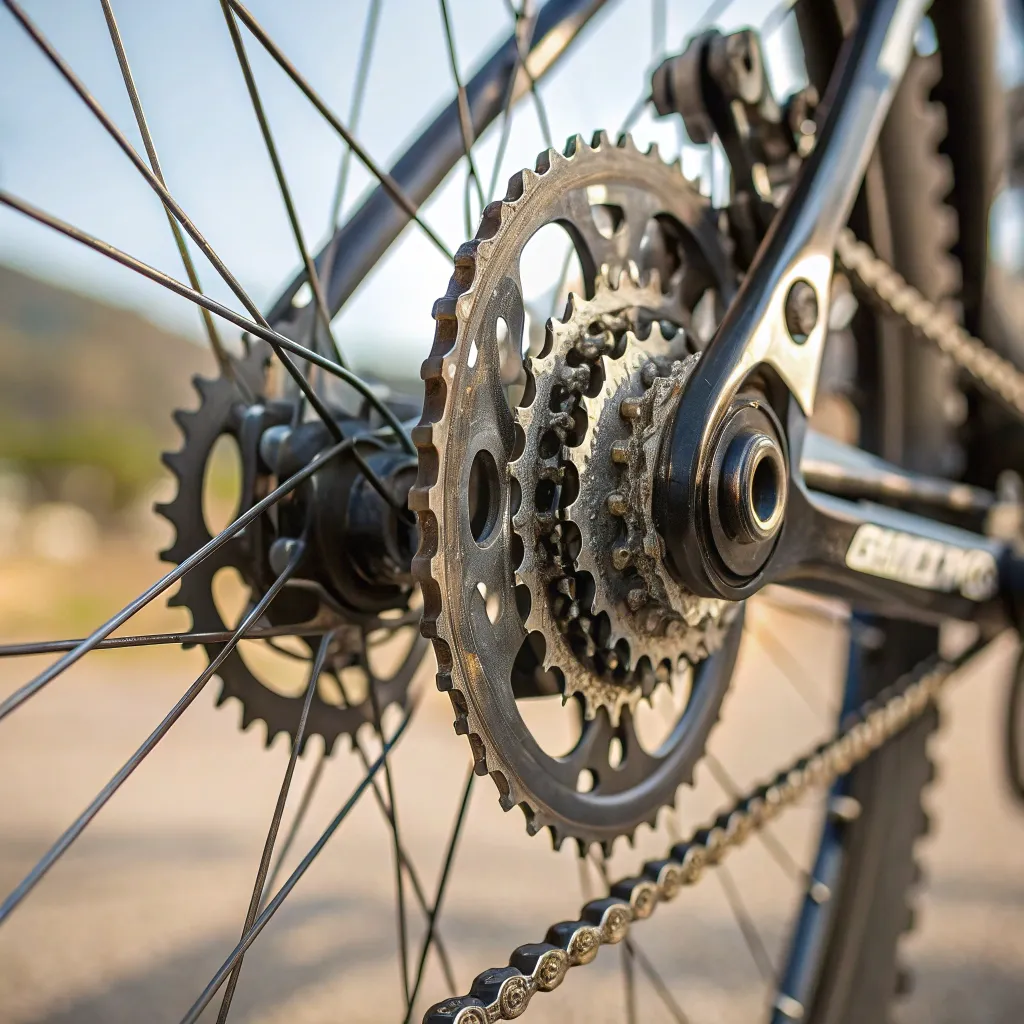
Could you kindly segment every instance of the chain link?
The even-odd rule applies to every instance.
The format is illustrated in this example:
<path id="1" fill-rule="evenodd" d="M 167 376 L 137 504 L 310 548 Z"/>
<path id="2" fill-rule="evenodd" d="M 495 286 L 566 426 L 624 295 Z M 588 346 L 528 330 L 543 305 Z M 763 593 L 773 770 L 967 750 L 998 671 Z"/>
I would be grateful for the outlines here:
<path id="1" fill-rule="evenodd" d="M 842 230 L 837 241 L 836 252 L 841 263 L 881 306 L 902 319 L 977 382 L 1003 400 L 1017 413 L 1024 417 L 1024 375 L 1014 365 L 967 332 L 951 315 L 928 300 L 848 229 Z"/>
<path id="2" fill-rule="evenodd" d="M 523 945 L 514 950 L 507 966 L 479 973 L 467 995 L 446 1000 L 428 1009 L 423 1024 L 489 1024 L 522 1016 L 535 993 L 551 991 L 560 986 L 570 968 L 592 963 L 602 946 L 620 943 L 628 934 L 632 923 L 649 918 L 659 904 L 673 900 L 684 887 L 695 884 L 704 873 L 814 789 L 827 788 L 923 715 L 949 679 L 979 648 L 975 645 L 955 660 L 930 659 L 845 717 L 837 734 L 778 773 L 773 780 L 738 799 L 712 822 L 672 848 L 664 859 L 647 862 L 639 875 L 612 884 L 606 897 L 586 903 L 578 920 L 553 924 L 543 942 Z M 847 229 L 841 231 L 836 250 L 840 262 L 883 308 L 898 316 L 946 355 L 961 369 L 1024 416 L 1024 374 L 961 327 L 949 314 L 935 306 Z"/>

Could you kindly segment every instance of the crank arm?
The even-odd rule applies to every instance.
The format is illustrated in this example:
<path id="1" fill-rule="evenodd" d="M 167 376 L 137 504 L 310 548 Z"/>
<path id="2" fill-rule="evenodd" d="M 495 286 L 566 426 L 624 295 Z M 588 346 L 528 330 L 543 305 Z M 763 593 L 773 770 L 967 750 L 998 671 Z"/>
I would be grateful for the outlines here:
<path id="1" fill-rule="evenodd" d="M 1005 543 L 921 516 L 864 501 L 854 501 L 800 489 L 791 491 L 783 530 L 763 581 L 787 584 L 841 598 L 858 608 L 890 617 L 937 623 L 944 619 L 976 621 L 994 629 L 1009 625 L 1019 601 L 1022 562 Z"/>
<path id="2" fill-rule="evenodd" d="M 771 365 L 809 416 L 813 410 L 819 369 L 828 327 L 828 309 L 835 248 L 840 230 L 846 225 L 894 95 L 908 64 L 915 32 L 928 0 L 874 0 L 866 5 L 854 36 L 849 40 L 822 104 L 827 113 L 816 144 L 784 205 L 777 216 L 704 358 L 699 378 L 714 383 L 705 387 L 701 403 L 709 413 L 720 412 L 752 369 L 763 364 Z M 695 407 L 699 389 L 692 388 Z"/>
<path id="3" fill-rule="evenodd" d="M 964 510 L 980 511 L 991 506 L 993 496 L 983 490 L 911 473 L 809 430 L 802 410 L 791 400 L 786 433 L 792 455 L 784 523 L 759 585 L 769 582 L 792 585 L 846 599 L 854 607 L 890 617 L 937 623 L 945 619 L 975 621 L 991 632 L 1018 621 L 1024 595 L 1024 560 L 1009 543 L 907 511 L 864 500 L 857 501 L 810 489 L 800 467 L 821 465 L 823 455 L 831 456 L 833 469 L 846 468 L 845 483 L 855 492 L 853 481 L 882 483 L 882 489 L 925 497 L 921 504 L 937 504 L 942 498 Z"/>
<path id="4" fill-rule="evenodd" d="M 890 491 L 921 504 L 944 503 L 950 510 L 981 512 L 993 505 L 988 492 L 907 472 L 864 453 L 808 431 L 803 412 L 791 398 L 785 433 L 776 430 L 780 445 L 789 444 L 789 459 L 780 459 L 759 484 L 756 463 L 744 471 L 742 459 L 764 447 L 765 403 L 754 394 L 735 402 L 724 430 L 735 435 L 730 445 L 716 438 L 712 502 L 693 502 L 699 514 L 701 504 L 714 510 L 710 529 L 713 545 L 699 547 L 706 575 L 681 580 L 701 594 L 729 599 L 749 596 L 770 583 L 794 586 L 844 599 L 858 609 L 897 618 L 936 623 L 945 619 L 972 621 L 994 630 L 1018 621 L 1024 608 L 1024 561 L 1010 543 L 873 501 L 856 500 L 810 489 L 799 467 L 822 468 L 828 454 L 834 479 L 839 475 L 850 492 L 888 498 Z M 776 507 L 785 512 L 777 535 L 765 539 L 771 553 L 757 571 L 743 578 L 736 563 L 722 566 L 743 517 L 729 515 L 729 505 L 738 497 L 751 497 L 749 512 L 754 512 L 767 487 Z M 757 546 L 749 537 L 732 549 L 734 557 L 743 557 Z M 666 545 L 679 537 L 665 532 Z M 739 483 L 733 489 L 728 481 L 735 476 Z M 771 467 L 769 455 L 760 458 Z"/>
<path id="5" fill-rule="evenodd" d="M 763 586 L 763 570 L 775 538 L 748 545 L 734 560 L 722 554 L 730 524 L 719 523 L 721 473 L 741 435 L 759 432 L 774 460 L 776 477 L 795 477 L 789 489 L 795 494 L 802 485 L 793 466 L 799 466 L 799 452 L 788 455 L 785 433 L 773 410 L 784 410 L 793 400 L 806 416 L 812 411 L 828 324 L 828 306 L 836 240 L 847 221 L 889 108 L 910 57 L 913 39 L 927 0 L 873 0 L 866 4 L 854 35 L 848 40 L 822 106 L 828 112 L 814 148 L 757 253 L 743 283 L 686 388 L 664 447 L 654 494 L 654 508 L 672 573 L 693 592 L 740 600 Z M 761 379 L 761 402 L 747 400 L 739 391 L 755 375 Z M 786 481 L 780 481 L 777 508 L 784 509 Z M 761 454 L 746 454 L 756 463 Z"/>

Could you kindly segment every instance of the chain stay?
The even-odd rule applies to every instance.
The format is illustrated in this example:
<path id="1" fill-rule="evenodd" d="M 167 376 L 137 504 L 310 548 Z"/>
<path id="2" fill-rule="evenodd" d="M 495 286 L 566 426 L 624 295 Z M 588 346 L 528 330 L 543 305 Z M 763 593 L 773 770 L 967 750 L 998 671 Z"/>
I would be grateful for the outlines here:
<path id="1" fill-rule="evenodd" d="M 592 963 L 602 945 L 615 945 L 627 937 L 631 923 L 649 918 L 659 903 L 669 902 L 721 860 L 814 789 L 827 788 L 918 719 L 936 699 L 944 684 L 978 650 L 974 646 L 954 661 L 927 660 L 845 718 L 835 736 L 778 773 L 773 781 L 740 798 L 711 824 L 671 848 L 666 858 L 645 863 L 642 874 L 613 884 L 607 896 L 585 904 L 579 920 L 553 924 L 542 943 L 527 944 L 514 949 L 508 966 L 489 970 L 477 976 L 468 996 L 451 998 L 428 1009 L 423 1024 L 489 1024 L 522 1016 L 535 993 L 551 991 L 561 984 L 570 968 Z M 836 248 L 839 261 L 881 306 L 902 319 L 965 372 L 1024 417 L 1024 374 L 965 330 L 951 315 L 933 304 L 848 229 L 840 231 Z"/>

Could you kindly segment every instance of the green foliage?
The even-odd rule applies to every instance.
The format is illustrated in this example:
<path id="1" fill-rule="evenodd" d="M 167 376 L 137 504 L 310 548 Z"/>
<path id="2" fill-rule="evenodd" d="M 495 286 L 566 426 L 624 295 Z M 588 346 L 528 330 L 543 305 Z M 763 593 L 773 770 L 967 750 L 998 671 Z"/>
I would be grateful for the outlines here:
<path id="1" fill-rule="evenodd" d="M 147 427 L 129 422 L 78 421 L 71 419 L 56 419 L 44 421 L 11 421 L 0 418 L 0 460 L 10 463 L 31 479 L 45 478 L 48 473 L 78 466 L 96 467 L 108 474 L 113 483 L 115 505 L 126 506 L 162 474 L 159 443 Z"/>

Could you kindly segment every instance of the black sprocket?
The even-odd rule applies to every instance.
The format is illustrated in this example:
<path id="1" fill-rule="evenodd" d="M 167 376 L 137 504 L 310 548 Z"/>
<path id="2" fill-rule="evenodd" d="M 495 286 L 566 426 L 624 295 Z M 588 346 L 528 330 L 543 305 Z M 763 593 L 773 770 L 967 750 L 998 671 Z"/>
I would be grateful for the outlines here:
<path id="1" fill-rule="evenodd" d="M 409 700 L 409 687 L 427 644 L 411 626 L 409 649 L 396 657 L 394 673 L 384 678 L 376 676 L 367 657 L 366 636 L 371 624 L 357 621 L 338 623 L 338 608 L 332 608 L 329 622 L 313 593 L 285 588 L 260 625 L 320 623 L 337 633 L 337 650 L 325 673 L 334 676 L 343 695 L 342 673 L 357 669 L 366 675 L 352 704 L 329 702 L 319 688 L 310 709 L 305 736 L 320 735 L 329 753 L 341 735 L 351 735 L 392 704 L 405 708 Z M 177 492 L 173 500 L 155 507 L 175 528 L 175 539 L 160 557 L 177 565 L 212 538 L 203 513 L 204 478 L 213 447 L 222 436 L 232 436 L 242 450 L 241 430 L 248 407 L 237 385 L 227 377 L 208 379 L 197 376 L 192 380 L 199 397 L 198 409 L 173 413 L 184 438 L 180 450 L 164 454 L 163 460 L 176 479 Z M 250 589 L 250 605 L 263 593 L 273 576 L 266 564 L 266 552 L 273 537 L 270 519 L 259 528 L 236 536 L 188 573 L 168 603 L 188 609 L 195 632 L 217 632 L 233 629 L 233 623 L 226 623 L 214 597 L 214 579 L 220 570 L 234 567 Z M 233 697 L 241 704 L 243 730 L 258 720 L 266 724 L 268 746 L 280 732 L 296 738 L 304 694 L 287 695 L 271 687 L 248 662 L 237 647 L 217 670 L 221 683 L 218 705 Z M 254 344 L 234 368 L 259 403 L 264 395 L 268 357 L 266 347 Z M 309 662 L 322 637 L 310 634 L 301 638 L 304 658 Z M 271 485 L 264 479 L 246 489 L 259 495 Z M 221 651 L 222 643 L 204 644 L 211 659 Z M 249 465 L 242 474 L 258 472 Z"/>

